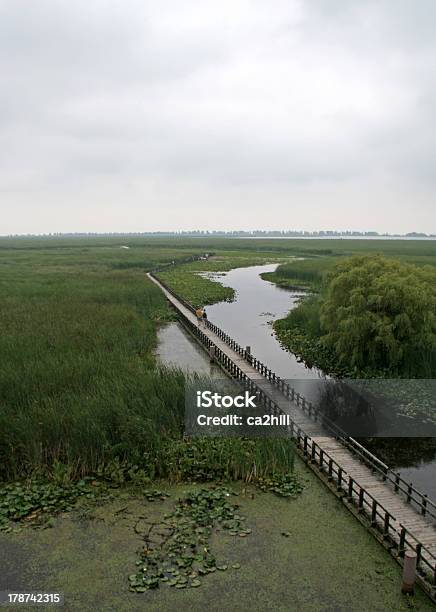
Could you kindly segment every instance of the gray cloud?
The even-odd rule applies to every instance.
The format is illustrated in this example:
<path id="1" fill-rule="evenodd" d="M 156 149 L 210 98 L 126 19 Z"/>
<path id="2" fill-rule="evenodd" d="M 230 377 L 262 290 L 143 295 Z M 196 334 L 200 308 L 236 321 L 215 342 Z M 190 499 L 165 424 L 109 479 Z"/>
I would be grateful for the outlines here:
<path id="1" fill-rule="evenodd" d="M 263 0 L 204 1 L 37 0 L 3 0 L 0 4 L 0 139 L 0 192 L 2 211 L 0 232 L 86 231 L 254 227 L 318 229 L 322 227 L 436 232 L 435 182 L 436 136 L 434 111 L 435 105 L 436 44 L 432 32 L 436 9 L 433 0 L 285 0 L 276 0 L 273 6 Z"/>

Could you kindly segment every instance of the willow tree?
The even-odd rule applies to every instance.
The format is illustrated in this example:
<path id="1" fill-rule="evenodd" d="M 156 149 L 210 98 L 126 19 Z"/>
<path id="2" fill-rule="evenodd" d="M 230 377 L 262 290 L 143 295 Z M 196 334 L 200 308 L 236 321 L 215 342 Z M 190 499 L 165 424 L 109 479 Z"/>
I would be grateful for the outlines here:
<path id="1" fill-rule="evenodd" d="M 340 363 L 356 370 L 370 369 L 403 376 L 435 377 L 436 358 L 436 273 L 433 267 L 419 267 L 386 258 L 380 255 L 356 256 L 339 263 L 331 274 L 321 306 L 321 324 L 323 332 L 322 342 L 334 351 Z"/>

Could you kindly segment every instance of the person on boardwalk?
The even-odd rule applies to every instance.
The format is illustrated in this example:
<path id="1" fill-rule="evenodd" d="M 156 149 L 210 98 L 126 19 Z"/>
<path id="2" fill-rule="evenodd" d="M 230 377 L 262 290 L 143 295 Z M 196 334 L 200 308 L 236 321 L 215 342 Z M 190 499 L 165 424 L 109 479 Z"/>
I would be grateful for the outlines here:
<path id="1" fill-rule="evenodd" d="M 200 326 L 201 323 L 203 318 L 203 309 L 201 308 L 197 308 L 195 312 L 197 319 L 198 326 Z"/>
<path id="2" fill-rule="evenodd" d="M 202 316 L 203 322 L 204 327 L 207 327 L 207 314 L 205 308 L 203 308 L 203 312 Z"/>

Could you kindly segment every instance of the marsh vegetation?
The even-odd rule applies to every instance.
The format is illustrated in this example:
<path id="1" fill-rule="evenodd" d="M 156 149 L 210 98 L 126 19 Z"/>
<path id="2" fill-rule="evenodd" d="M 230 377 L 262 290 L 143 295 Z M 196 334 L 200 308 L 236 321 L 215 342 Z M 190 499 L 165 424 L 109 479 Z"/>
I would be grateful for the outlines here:
<path id="1" fill-rule="evenodd" d="M 145 277 L 145 271 L 172 261 L 183 261 L 202 252 L 191 243 L 129 240 L 129 249 L 121 249 L 119 239 L 0 240 L 0 323 L 0 353 L 2 357 L 0 369 L 0 481 L 26 478 L 55 480 L 62 471 L 64 483 L 93 475 L 117 482 L 146 482 L 156 478 L 165 478 L 171 481 L 227 479 L 250 479 L 288 473 L 292 468 L 292 452 L 280 452 L 285 442 L 220 440 L 213 444 L 184 441 L 183 435 L 186 374 L 179 369 L 161 367 L 153 356 L 157 324 L 174 318 L 161 291 Z M 248 254 L 236 252 L 236 258 L 249 260 Z"/>

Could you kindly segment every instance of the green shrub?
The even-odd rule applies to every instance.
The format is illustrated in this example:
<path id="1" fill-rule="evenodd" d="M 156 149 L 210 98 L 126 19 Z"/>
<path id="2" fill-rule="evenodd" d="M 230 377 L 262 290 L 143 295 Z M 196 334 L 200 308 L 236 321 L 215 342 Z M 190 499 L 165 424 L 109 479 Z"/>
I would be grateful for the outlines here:
<path id="1" fill-rule="evenodd" d="M 258 478 L 283 473 L 288 473 L 293 470 L 294 454 L 294 445 L 291 439 L 271 438 L 248 439 L 235 437 L 225 438 L 204 438 L 182 439 L 164 443 L 157 458 L 157 465 L 156 470 L 159 476 L 165 477 L 175 482 L 186 480 L 197 481 L 206 481 L 219 479 L 230 480 L 242 480 L 249 482 Z"/>
<path id="2" fill-rule="evenodd" d="M 321 302 L 320 313 L 321 326 L 324 333 L 322 340 L 326 347 L 334 350 L 339 362 L 359 370 L 366 368 L 383 370 L 407 377 L 433 378 L 436 374 L 436 275 L 434 269 L 425 267 L 420 268 L 376 255 L 353 257 L 338 264 L 331 275 Z"/>

